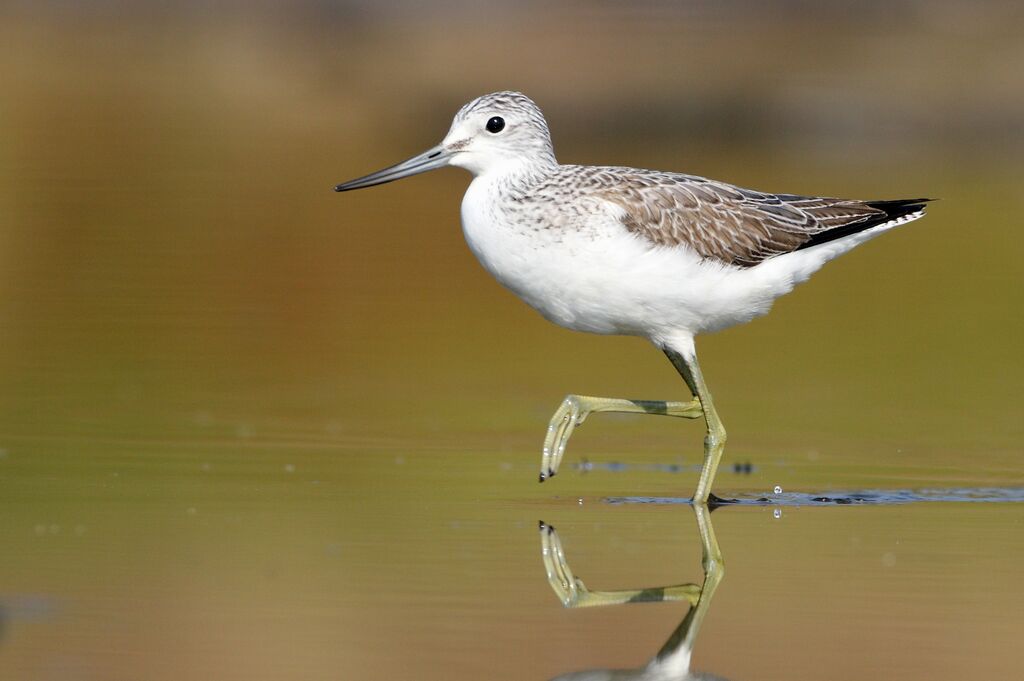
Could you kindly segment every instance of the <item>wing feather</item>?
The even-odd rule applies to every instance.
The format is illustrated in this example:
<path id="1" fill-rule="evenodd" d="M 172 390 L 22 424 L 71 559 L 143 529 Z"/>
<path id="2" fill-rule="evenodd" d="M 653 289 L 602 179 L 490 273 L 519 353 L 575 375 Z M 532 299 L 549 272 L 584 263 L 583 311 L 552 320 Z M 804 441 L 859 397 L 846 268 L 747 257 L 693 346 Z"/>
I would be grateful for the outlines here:
<path id="1" fill-rule="evenodd" d="M 624 168 L 602 168 L 602 180 L 589 185 L 597 195 L 623 209 L 622 223 L 629 231 L 660 246 L 687 246 L 704 258 L 740 267 L 751 267 L 773 256 L 794 251 L 827 240 L 828 231 L 836 230 L 836 238 L 923 210 L 924 198 L 892 201 L 866 201 L 758 192 L 694 176 Z"/>

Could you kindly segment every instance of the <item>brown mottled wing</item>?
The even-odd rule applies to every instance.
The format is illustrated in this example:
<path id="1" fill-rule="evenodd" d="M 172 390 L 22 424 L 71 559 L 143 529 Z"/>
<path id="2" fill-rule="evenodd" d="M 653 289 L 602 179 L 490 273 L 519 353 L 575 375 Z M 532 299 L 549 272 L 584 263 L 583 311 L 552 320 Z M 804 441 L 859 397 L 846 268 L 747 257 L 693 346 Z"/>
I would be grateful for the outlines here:
<path id="1" fill-rule="evenodd" d="M 705 258 L 741 267 L 751 267 L 770 257 L 859 231 L 922 210 L 925 199 L 869 202 L 831 198 L 762 193 L 694 176 L 627 169 L 606 169 L 608 183 L 601 182 L 600 196 L 624 209 L 623 225 L 631 232 L 662 246 L 686 245 Z"/>

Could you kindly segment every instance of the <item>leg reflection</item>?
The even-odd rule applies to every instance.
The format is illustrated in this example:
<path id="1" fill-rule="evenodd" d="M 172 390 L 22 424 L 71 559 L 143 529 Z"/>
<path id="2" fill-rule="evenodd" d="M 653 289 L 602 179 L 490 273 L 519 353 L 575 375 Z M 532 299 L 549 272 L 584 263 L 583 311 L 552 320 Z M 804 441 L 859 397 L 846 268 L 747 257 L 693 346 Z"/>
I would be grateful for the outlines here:
<path id="1" fill-rule="evenodd" d="M 613 678 L 618 679 L 680 681 L 719 678 L 704 674 L 695 675 L 689 672 L 691 654 L 698 633 L 715 591 L 724 575 L 724 564 L 711 522 L 709 509 L 702 505 L 694 505 L 693 510 L 696 516 L 702 549 L 703 583 L 610 591 L 590 590 L 570 569 L 555 528 L 540 522 L 542 555 L 550 585 L 564 605 L 571 608 L 643 602 L 686 601 L 689 605 L 686 615 L 654 657 L 644 667 L 628 670 L 592 670 L 577 672 L 557 677 L 556 681 L 581 681 Z"/>

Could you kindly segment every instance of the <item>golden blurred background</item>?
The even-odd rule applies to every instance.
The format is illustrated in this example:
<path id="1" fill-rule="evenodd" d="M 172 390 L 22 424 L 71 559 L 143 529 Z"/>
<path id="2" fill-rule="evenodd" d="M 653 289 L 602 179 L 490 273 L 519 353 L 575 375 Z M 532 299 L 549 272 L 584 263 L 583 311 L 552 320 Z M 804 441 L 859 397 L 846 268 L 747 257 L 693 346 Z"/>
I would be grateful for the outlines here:
<path id="1" fill-rule="evenodd" d="M 561 162 L 630 165 L 700 174 L 764 190 L 863 198 L 938 197 L 927 218 L 875 240 L 830 265 L 753 324 L 697 341 L 730 436 L 725 463 L 754 462 L 754 474 L 721 476 L 723 490 L 1006 485 L 1024 484 L 1019 389 L 1024 382 L 1021 217 L 1024 212 L 1024 6 L 1015 2 L 397 2 L 267 2 L 13 2 L 0 7 L 0 497 L 1 603 L 51 602 L 45 617 L 14 617 L 0 633 L 1 678 L 543 678 L 596 663 L 573 637 L 584 630 L 612 666 L 653 653 L 679 613 L 630 614 L 624 630 L 647 633 L 635 645 L 598 615 L 556 611 L 533 550 L 536 515 L 572 513 L 579 495 L 688 493 L 689 476 L 563 476 L 552 487 L 535 485 L 540 440 L 550 412 L 566 392 L 673 399 L 686 391 L 661 354 L 636 339 L 590 337 L 552 327 L 488 277 L 463 244 L 457 209 L 468 178 L 451 169 L 360 193 L 336 195 L 332 186 L 436 145 L 460 105 L 483 92 L 518 88 L 544 108 Z M 992 506 L 987 534 L 947 509 L 897 516 L 876 508 L 859 516 L 807 515 L 784 535 L 750 514 L 724 515 L 718 535 L 740 568 L 722 588 L 723 614 L 697 660 L 735 678 L 820 678 L 821 665 L 838 664 L 829 678 L 911 677 L 1013 676 L 1021 621 L 1019 511 Z M 574 440 L 568 459 L 693 462 L 701 447 L 698 428 L 641 420 L 591 420 Z M 651 540 L 691 523 L 682 512 L 603 509 L 574 521 L 621 544 L 636 530 Z M 589 562 L 623 580 L 652 553 L 678 559 L 676 547 L 639 542 L 617 553 L 596 543 Z M 852 564 L 879 600 L 905 611 L 905 620 L 880 625 L 863 592 L 821 595 Z M 910 538 L 910 573 L 879 580 L 869 572 L 899 537 Z M 752 612 L 779 616 L 774 639 L 750 643 Z M 880 658 L 842 656 L 835 640 L 886 651 Z M 808 623 L 833 617 L 837 602 L 853 614 L 830 631 Z M 965 583 L 975 588 L 937 606 L 928 598 Z M 750 655 L 736 656 L 732 634 L 744 634 Z M 521 649 L 545 649 L 527 662 Z"/>

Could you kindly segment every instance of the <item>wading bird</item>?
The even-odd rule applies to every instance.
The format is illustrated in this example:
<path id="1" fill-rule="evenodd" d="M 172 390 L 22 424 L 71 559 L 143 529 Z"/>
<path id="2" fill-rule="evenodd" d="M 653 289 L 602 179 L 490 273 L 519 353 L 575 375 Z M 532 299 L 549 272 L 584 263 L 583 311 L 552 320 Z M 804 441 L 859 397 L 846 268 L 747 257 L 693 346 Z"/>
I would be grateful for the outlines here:
<path id="1" fill-rule="evenodd" d="M 460 109 L 441 144 L 396 165 L 334 187 L 339 192 L 373 186 L 450 165 L 470 170 L 474 177 L 464 197 L 461 212 L 464 234 L 473 253 L 494 277 L 550 321 L 570 329 L 601 334 L 644 336 L 667 355 L 693 394 L 692 401 L 666 402 L 568 395 L 551 420 L 543 448 L 540 481 L 556 475 L 572 430 L 594 411 L 646 413 L 705 419 L 704 462 L 692 502 L 705 505 L 727 436 L 697 362 L 694 336 L 723 329 L 768 313 L 773 302 L 832 259 L 888 229 L 924 216 L 925 199 L 866 201 L 760 192 L 697 176 L 632 168 L 562 165 L 556 161 L 547 123 L 537 104 L 519 92 L 499 92 L 478 97 Z"/>

